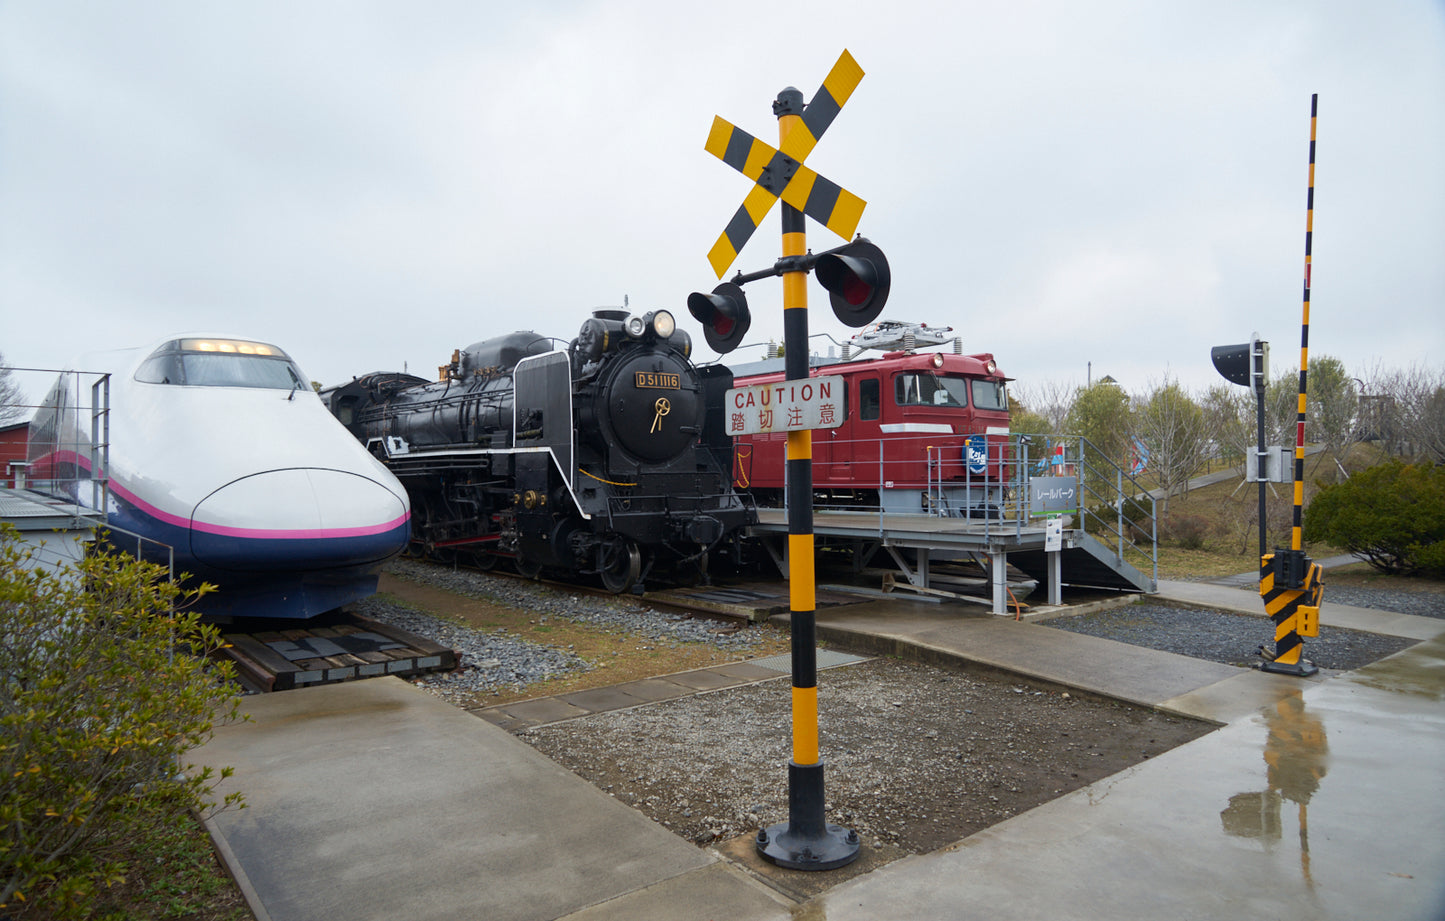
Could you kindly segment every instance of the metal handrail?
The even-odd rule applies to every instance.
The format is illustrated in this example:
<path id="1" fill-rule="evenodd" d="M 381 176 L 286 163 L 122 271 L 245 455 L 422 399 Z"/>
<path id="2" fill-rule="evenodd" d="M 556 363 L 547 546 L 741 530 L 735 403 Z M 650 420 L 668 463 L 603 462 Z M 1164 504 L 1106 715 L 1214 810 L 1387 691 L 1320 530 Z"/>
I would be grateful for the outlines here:
<path id="1" fill-rule="evenodd" d="M 46 477 L 37 478 L 28 443 L 26 461 L 11 463 L 5 473 L 14 486 L 75 503 L 79 507 L 93 509 L 104 515 L 109 503 L 110 439 L 110 374 L 105 372 L 8 366 L 5 371 L 56 375 L 55 385 L 49 387 L 51 395 L 63 389 L 67 396 L 57 415 L 54 439 L 50 446 L 53 456 Z M 12 403 L 11 408 L 27 411 L 31 424 L 48 403 Z M 56 462 L 73 461 L 74 475 L 63 477 L 54 476 Z M 90 382 L 88 407 L 81 400 L 86 382 Z M 68 378 L 70 383 L 65 388 L 55 387 Z"/>
<path id="2" fill-rule="evenodd" d="M 923 474 L 916 480 L 894 481 L 892 488 L 920 489 L 918 514 L 930 518 L 966 518 L 985 537 L 1018 537 L 1045 513 L 1032 507 L 1030 484 L 1034 476 L 1075 476 L 1079 482 L 1078 530 L 1100 534 L 1121 563 L 1131 558 L 1146 561 L 1158 580 L 1156 503 L 1149 490 L 1119 464 L 1082 436 L 974 433 L 950 435 L 950 445 L 938 446 L 939 435 L 888 433 L 877 439 L 829 439 L 830 454 L 842 447 L 851 464 L 874 454 L 869 445 L 877 444 L 877 487 L 886 488 L 887 453 L 895 453 L 900 442 L 914 441 Z M 902 513 L 883 504 L 836 506 L 814 499 L 814 511 L 839 511 L 876 516 L 880 539 Z M 977 436 L 986 439 L 987 451 L 984 474 L 975 473 L 962 458 L 959 441 Z M 814 457 L 814 469 L 825 471 L 835 460 Z M 815 472 L 814 485 L 827 480 L 826 474 Z M 1100 514 L 1103 509 L 1112 510 L 1108 517 Z"/>

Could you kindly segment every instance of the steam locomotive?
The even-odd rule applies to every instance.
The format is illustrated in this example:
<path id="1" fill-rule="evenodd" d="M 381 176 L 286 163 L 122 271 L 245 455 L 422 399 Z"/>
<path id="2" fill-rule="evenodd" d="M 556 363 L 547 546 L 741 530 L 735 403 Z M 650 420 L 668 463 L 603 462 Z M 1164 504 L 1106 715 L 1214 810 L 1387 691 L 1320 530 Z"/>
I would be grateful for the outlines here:
<path id="1" fill-rule="evenodd" d="M 690 362 L 691 340 L 665 309 L 636 316 L 624 310 L 595 310 L 564 351 L 534 332 L 516 332 L 459 349 L 433 382 L 409 374 L 372 373 L 321 392 L 327 407 L 404 483 L 413 507 L 413 548 L 435 557 L 467 552 L 484 568 L 510 558 L 520 573 L 533 578 L 546 568 L 573 575 L 597 574 L 608 590 L 623 593 L 645 579 L 656 564 L 691 567 L 705 574 L 709 553 L 757 516 L 730 484 L 731 442 L 716 411 L 733 380 L 725 367 L 698 368 Z"/>

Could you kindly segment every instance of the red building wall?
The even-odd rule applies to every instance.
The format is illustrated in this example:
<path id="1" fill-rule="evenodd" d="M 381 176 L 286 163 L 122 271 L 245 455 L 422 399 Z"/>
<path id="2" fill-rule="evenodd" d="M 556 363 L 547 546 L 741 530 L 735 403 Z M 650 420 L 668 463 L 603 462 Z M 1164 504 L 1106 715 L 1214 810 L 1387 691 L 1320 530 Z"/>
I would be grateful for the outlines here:
<path id="1" fill-rule="evenodd" d="M 26 457 L 26 443 L 28 431 L 28 422 L 0 427 L 0 485 L 11 487 L 15 485 L 10 466 L 10 462 L 23 462 Z"/>

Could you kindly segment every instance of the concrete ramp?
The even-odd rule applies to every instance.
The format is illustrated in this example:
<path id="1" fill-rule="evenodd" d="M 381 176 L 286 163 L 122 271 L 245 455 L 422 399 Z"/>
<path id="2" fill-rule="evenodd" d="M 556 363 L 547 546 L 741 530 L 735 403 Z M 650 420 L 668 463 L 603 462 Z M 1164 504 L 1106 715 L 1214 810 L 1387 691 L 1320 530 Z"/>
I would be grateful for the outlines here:
<path id="1" fill-rule="evenodd" d="M 219 728 L 211 742 L 192 754 L 200 764 L 236 769 L 219 791 L 241 790 L 251 807 L 219 814 L 209 824 L 213 837 L 234 869 L 261 921 L 313 921 L 320 918 L 527 921 L 562 918 L 584 911 L 587 918 L 637 917 L 708 918 L 716 904 L 692 904 L 676 895 L 679 888 L 725 899 L 729 918 L 785 918 L 782 903 L 762 886 L 611 798 L 499 728 L 389 677 L 250 697 L 244 705 L 252 721 Z"/>

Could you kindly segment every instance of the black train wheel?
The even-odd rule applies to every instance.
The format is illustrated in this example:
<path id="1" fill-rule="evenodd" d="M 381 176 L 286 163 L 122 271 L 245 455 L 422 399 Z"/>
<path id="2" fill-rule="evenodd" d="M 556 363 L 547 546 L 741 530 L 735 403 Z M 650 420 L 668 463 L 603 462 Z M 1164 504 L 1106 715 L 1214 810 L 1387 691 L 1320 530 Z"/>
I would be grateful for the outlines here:
<path id="1" fill-rule="evenodd" d="M 497 558 L 494 554 L 484 551 L 472 554 L 472 564 L 479 570 L 483 572 L 491 571 L 496 566 Z"/>
<path id="2" fill-rule="evenodd" d="M 605 588 L 616 595 L 629 591 L 641 575 L 641 553 L 635 542 L 619 537 L 614 537 L 600 544 L 598 548 L 598 570 Z"/>
<path id="3" fill-rule="evenodd" d="M 536 580 L 540 575 L 542 568 L 541 562 L 527 557 L 519 553 L 514 560 L 514 565 L 516 570 L 520 575 L 529 580 Z"/>

